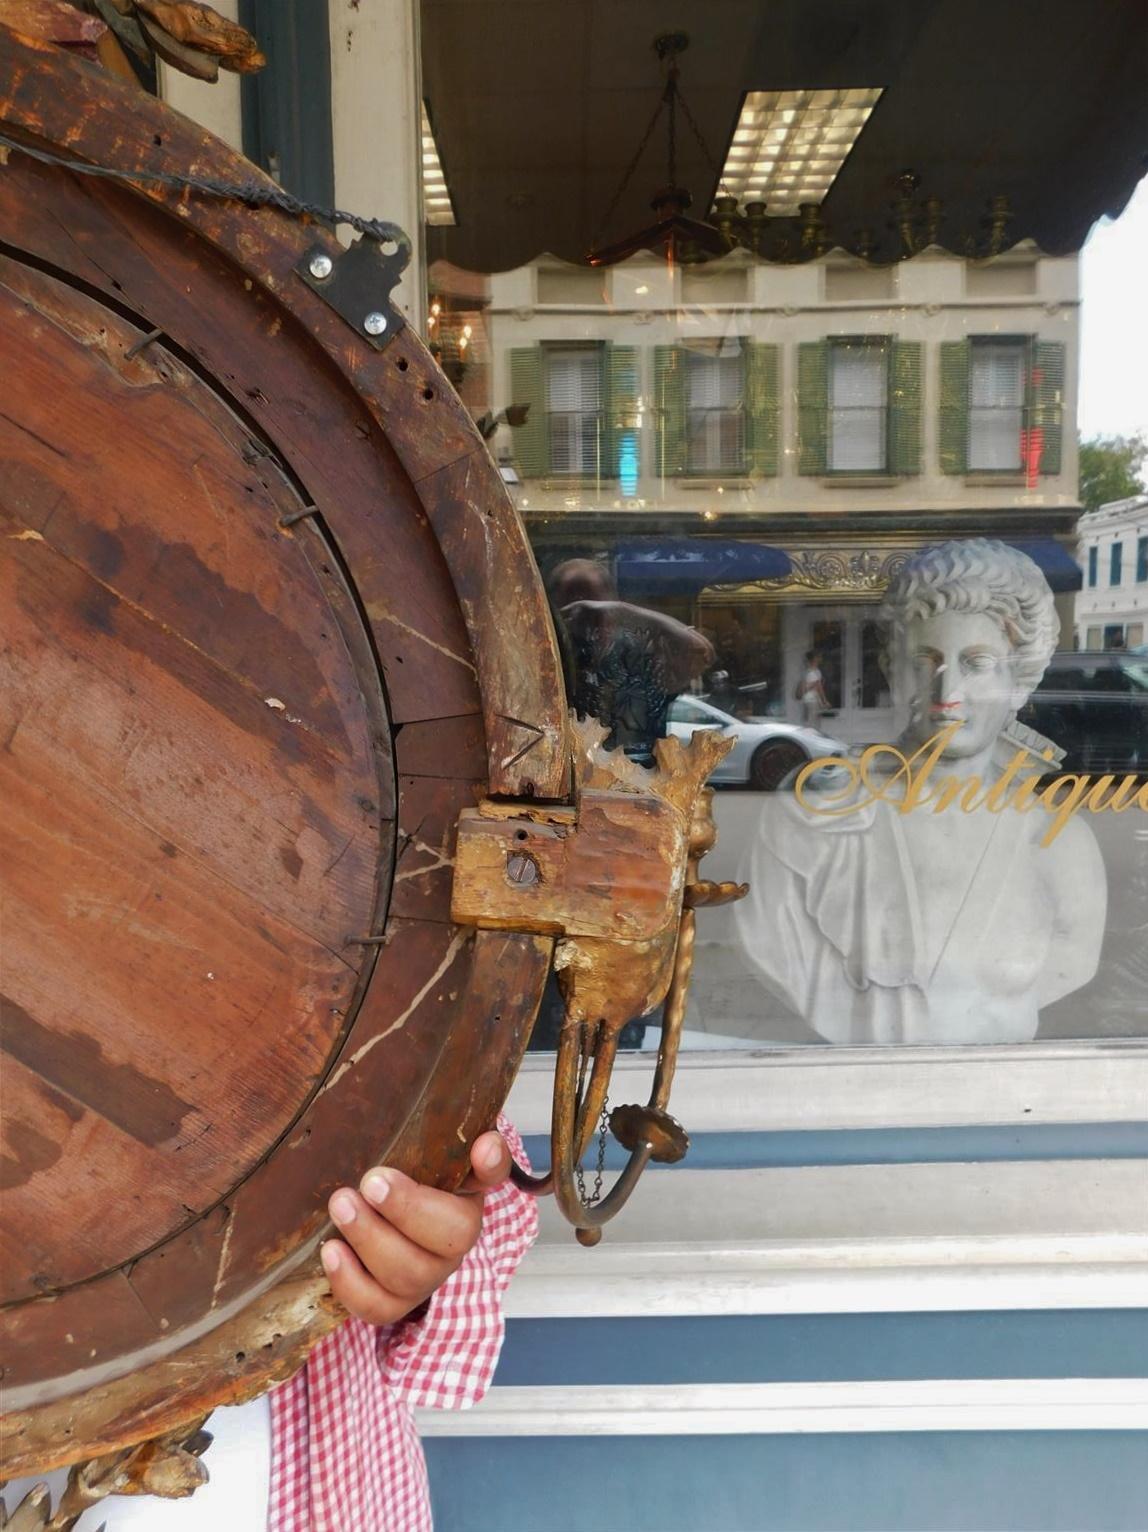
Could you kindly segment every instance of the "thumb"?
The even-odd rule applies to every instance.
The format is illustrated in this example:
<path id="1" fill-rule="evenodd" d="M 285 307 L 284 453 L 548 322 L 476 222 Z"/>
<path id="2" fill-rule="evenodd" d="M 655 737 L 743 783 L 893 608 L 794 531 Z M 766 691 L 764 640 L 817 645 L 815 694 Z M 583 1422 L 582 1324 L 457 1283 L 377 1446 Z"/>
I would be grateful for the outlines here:
<path id="1" fill-rule="evenodd" d="M 511 1159 L 510 1151 L 501 1134 L 493 1130 L 482 1134 L 475 1140 L 471 1150 L 472 1173 L 462 1188 L 466 1191 L 486 1191 L 502 1183 L 510 1173 Z"/>

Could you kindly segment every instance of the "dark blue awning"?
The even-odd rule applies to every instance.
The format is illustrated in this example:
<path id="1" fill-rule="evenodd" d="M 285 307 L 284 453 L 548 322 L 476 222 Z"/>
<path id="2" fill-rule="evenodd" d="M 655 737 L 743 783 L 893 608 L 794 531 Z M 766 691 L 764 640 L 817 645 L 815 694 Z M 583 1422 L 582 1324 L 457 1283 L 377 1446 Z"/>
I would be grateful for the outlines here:
<path id="1" fill-rule="evenodd" d="M 706 538 L 651 538 L 634 538 L 617 546 L 615 572 L 620 594 L 643 592 L 669 594 L 692 594 L 707 586 L 726 583 L 738 584 L 763 579 L 785 578 L 791 571 L 791 560 L 785 551 L 772 545 L 750 541 L 729 541 Z"/>
<path id="2" fill-rule="evenodd" d="M 1082 571 L 1074 559 L 1060 543 L 1051 538 L 1030 540 L 1016 539 L 1006 539 L 1009 545 L 1026 554 L 1040 567 L 1054 593 L 1076 592 L 1082 589 L 1083 581 Z"/>

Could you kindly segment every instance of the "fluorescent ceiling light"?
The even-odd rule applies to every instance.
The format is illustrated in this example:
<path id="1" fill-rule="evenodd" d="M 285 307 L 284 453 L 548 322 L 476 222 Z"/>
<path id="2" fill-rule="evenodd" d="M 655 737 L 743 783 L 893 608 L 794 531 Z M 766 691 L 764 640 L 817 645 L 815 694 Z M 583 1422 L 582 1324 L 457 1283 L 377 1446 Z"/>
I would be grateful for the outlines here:
<path id="1" fill-rule="evenodd" d="M 426 106 L 424 101 L 421 106 L 422 176 L 424 222 L 429 225 L 456 226 L 457 220 Z"/>
<path id="2" fill-rule="evenodd" d="M 719 194 L 729 193 L 742 202 L 765 201 L 771 215 L 793 215 L 803 203 L 819 204 L 824 200 L 884 89 L 862 88 L 747 92 L 722 171 Z"/>

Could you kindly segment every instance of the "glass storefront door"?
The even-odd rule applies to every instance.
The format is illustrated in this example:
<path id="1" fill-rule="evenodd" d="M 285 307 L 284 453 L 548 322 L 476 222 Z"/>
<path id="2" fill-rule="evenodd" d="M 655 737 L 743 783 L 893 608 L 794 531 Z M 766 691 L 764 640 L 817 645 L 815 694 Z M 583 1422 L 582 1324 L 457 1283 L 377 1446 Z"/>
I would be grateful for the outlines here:
<path id="1" fill-rule="evenodd" d="M 871 607 L 862 605 L 826 607 L 808 606 L 796 612 L 798 630 L 793 648 L 793 664 L 807 671 L 809 654 L 816 654 L 829 710 L 821 717 L 824 731 L 850 744 L 865 744 L 888 738 L 893 725 L 892 699 L 882 665 L 881 628 Z"/>

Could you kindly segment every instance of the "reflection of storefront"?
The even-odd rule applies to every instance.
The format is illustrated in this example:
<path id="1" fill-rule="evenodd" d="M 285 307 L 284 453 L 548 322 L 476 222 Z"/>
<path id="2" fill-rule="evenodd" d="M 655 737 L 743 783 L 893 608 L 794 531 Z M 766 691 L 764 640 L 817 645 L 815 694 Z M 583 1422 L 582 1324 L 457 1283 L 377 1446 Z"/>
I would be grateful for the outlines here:
<path id="1" fill-rule="evenodd" d="M 813 654 L 817 660 L 831 714 L 824 721 L 829 732 L 847 743 L 866 743 L 890 737 L 894 722 L 888 681 L 883 668 L 883 634 L 877 611 L 888 580 L 909 553 L 907 547 L 890 548 L 880 553 L 831 545 L 789 550 L 791 568 L 785 577 L 730 589 L 706 589 L 698 602 L 699 623 L 713 627 L 724 612 L 752 635 L 756 649 L 769 655 L 759 675 L 744 668 L 730 674 L 734 686 L 747 688 L 755 704 L 748 710 L 800 722 L 803 716 L 797 693 Z"/>
<path id="2" fill-rule="evenodd" d="M 822 675 L 827 699 L 836 716 L 828 727 L 847 743 L 866 743 L 889 738 L 893 725 L 891 696 L 882 668 L 882 629 L 870 611 L 854 607 L 813 606 L 802 608 L 797 649 L 801 656 L 814 656 Z"/>

